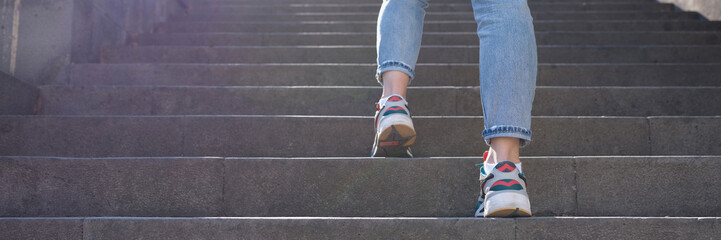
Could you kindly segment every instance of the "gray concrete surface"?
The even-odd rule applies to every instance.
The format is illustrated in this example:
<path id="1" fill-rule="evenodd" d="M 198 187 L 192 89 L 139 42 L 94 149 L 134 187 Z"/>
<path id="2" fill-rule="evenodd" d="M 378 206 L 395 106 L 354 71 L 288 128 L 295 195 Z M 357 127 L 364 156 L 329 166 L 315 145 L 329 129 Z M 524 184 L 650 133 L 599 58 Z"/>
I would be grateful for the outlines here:
<path id="1" fill-rule="evenodd" d="M 0 215 L 14 217 L 27 216 L 221 216 L 223 184 L 223 167 L 221 158 L 117 158 L 95 159 L 1 157 L 0 190 L 5 193 L 0 198 Z"/>
<path id="2" fill-rule="evenodd" d="M 220 217 L 246 216 L 265 217 L 311 216 L 384 217 L 472 217 L 479 189 L 478 170 L 479 157 L 391 158 L 282 158 L 150 157 L 93 158 L 18 157 L 0 157 L 0 189 L 8 194 L 0 196 L 0 217 L 80 216 L 145 216 L 164 217 L 187 216 Z M 715 200 L 721 191 L 710 187 L 721 181 L 711 176 L 721 171 L 720 156 L 560 156 L 556 157 L 522 157 L 524 172 L 529 181 L 529 195 L 534 216 L 691 216 L 696 217 L 719 216 L 721 209 Z"/>
<path id="3" fill-rule="evenodd" d="M 692 12 L 650 11 L 640 11 L 636 12 L 632 11 L 592 11 L 568 10 L 566 11 L 538 11 L 531 14 L 535 21 L 562 20 L 606 20 L 610 19 L 623 20 L 695 20 L 699 19 L 698 13 Z M 263 21 L 370 21 L 377 20 L 377 13 L 369 13 L 363 12 L 359 14 L 346 14 L 333 12 L 329 13 L 312 13 L 317 15 L 304 14 L 296 15 L 292 13 L 279 13 L 261 14 L 256 13 L 245 15 L 227 15 L 235 12 L 236 9 L 219 8 L 207 10 L 207 12 L 218 12 L 217 18 L 212 21 L 256 22 Z M 430 21 L 446 21 L 450 20 L 459 21 L 473 21 L 473 14 L 469 11 L 465 11 L 457 13 L 453 12 L 447 14 L 429 14 L 424 18 Z"/>
<path id="4" fill-rule="evenodd" d="M 83 224 L 84 220 L 81 218 L 0 218 L 0 236 L 6 239 L 45 239 L 72 240 L 83 239 L 83 232 L 84 228 Z"/>
<path id="5" fill-rule="evenodd" d="M 320 42 L 326 45 L 375 45 L 376 37 L 374 32 L 354 33 L 337 33 L 246 33 L 182 33 L 148 34 L 140 35 L 130 40 L 131 44 L 146 45 L 213 46 L 240 46 L 245 45 L 249 46 L 316 45 Z M 721 33 L 713 32 L 681 32 L 677 31 L 663 32 L 588 32 L 578 31 L 576 32 L 536 32 L 536 40 L 539 45 L 669 45 L 716 45 L 721 44 Z M 445 33 L 432 32 L 423 34 L 423 45 L 475 45 L 478 41 L 476 34 L 471 32 Z"/>
<path id="6" fill-rule="evenodd" d="M 253 116 L 218 116 L 214 115 L 182 116 L 74 116 L 63 116 L 10 116 L 0 117 L 0 126 L 4 130 L 0 137 L 0 155 L 69 156 L 85 157 L 128 156 L 358 156 L 369 156 L 373 139 L 373 116 L 362 117 L 344 116 L 281 116 L 275 115 Z M 656 154 L 650 150 L 652 144 L 672 144 L 682 138 L 649 142 L 649 128 L 648 119 L 644 117 L 574 117 L 535 117 L 532 126 L 535 142 L 522 150 L 523 155 L 643 155 Z M 445 117 L 416 117 L 414 123 L 419 136 L 413 152 L 417 156 L 479 156 L 486 147 L 481 136 L 483 126 L 482 117 L 449 116 Z M 713 142 L 701 142 L 697 148 L 705 150 L 694 154 L 710 154 L 717 151 Z M 688 150 L 682 149 L 676 154 L 693 154 Z M 683 121 L 695 121 L 698 117 L 685 117 Z M 710 119 L 708 124 L 717 124 L 721 119 Z"/>
<path id="7" fill-rule="evenodd" d="M 9 237 L 14 238 L 44 238 L 42 232 L 64 231 L 63 227 L 82 227 L 82 231 L 79 235 L 76 230 L 57 239 L 264 239 L 458 239 L 476 239 L 480 238 L 505 239 L 625 239 L 629 238 L 640 239 L 712 239 L 720 234 L 721 218 L 656 218 L 634 217 L 564 217 L 542 218 L 494 219 L 460 218 L 128 218 L 101 217 L 97 218 L 0 218 L 0 230 L 11 229 Z M 41 232 L 34 232 L 32 227 L 47 227 Z M 24 224 L 27 228 L 10 229 L 18 224 Z M 64 225 L 48 225 L 48 223 L 58 223 Z"/>
<path id="8" fill-rule="evenodd" d="M 638 216 L 640 212 L 645 216 L 717 216 L 721 211 L 717 196 L 721 195 L 721 189 L 713 187 L 717 182 L 721 182 L 714 177 L 721 172 L 721 164 L 718 157 L 700 157 L 691 160 L 685 157 L 629 157 L 625 158 L 605 157 L 578 157 L 573 160 L 576 160 L 578 215 L 593 216 Z"/>
<path id="9" fill-rule="evenodd" d="M 197 46 L 193 47 L 181 46 L 105 47 L 101 56 L 102 63 L 237 63 L 295 63 L 299 62 L 312 63 L 374 63 L 377 56 L 374 45 L 362 46 L 337 46 L 333 47 L 319 46 L 268 46 L 264 47 L 246 46 L 219 47 Z M 692 45 L 670 46 L 644 45 L 606 45 L 572 46 L 558 45 L 539 45 L 538 49 L 538 63 L 717 63 L 721 62 L 721 45 Z M 418 63 L 475 63 L 479 62 L 478 46 L 459 45 L 461 46 L 422 46 L 418 59 Z"/>
<path id="10" fill-rule="evenodd" d="M 252 218 L 208 219 L 128 219 L 99 218 L 86 220 L 85 229 L 85 239 L 133 239 L 137 238 L 160 239 L 301 239 L 475 239 L 479 236 L 487 236 L 497 239 L 513 239 L 513 219 L 507 219 L 407 218 Z"/>
<path id="11" fill-rule="evenodd" d="M 375 72 L 375 64 L 311 64 L 305 63 L 283 64 L 182 64 L 153 63 L 140 63 L 136 64 L 77 64 L 72 67 L 69 82 L 73 85 L 117 85 L 121 86 L 146 85 L 235 86 L 379 86 L 373 76 Z M 693 64 L 601 64 L 539 64 L 537 86 L 721 86 L 721 63 Z M 417 75 L 411 86 L 479 86 L 478 64 L 417 64 Z"/>
<path id="12" fill-rule="evenodd" d="M 291 5 L 284 5 L 256 3 L 247 3 L 238 2 L 234 3 L 206 5 L 199 5 L 194 10 L 198 12 L 229 12 L 247 14 L 257 14 L 261 12 L 268 14 L 308 12 L 319 13 L 342 12 L 355 12 L 378 13 L 379 5 L 377 2 L 338 4 L 329 5 L 309 2 L 305 4 Z M 537 2 L 529 1 L 529 6 L 530 10 L 535 12 L 554 11 L 558 12 L 561 11 L 673 11 L 673 4 L 659 4 L 651 1 L 641 2 L 603 2 L 599 1 L 593 2 L 570 1 L 560 2 Z M 464 2 L 450 3 L 446 1 L 440 2 L 430 2 L 427 10 L 430 14 L 442 12 L 453 12 L 457 13 L 461 12 L 470 14 L 472 10 L 472 6 L 470 2 Z"/>
<path id="13" fill-rule="evenodd" d="M 721 139 L 719 136 L 719 129 L 721 129 L 721 125 L 718 120 L 721 120 L 721 116 L 716 116 L 700 117 L 695 119 L 691 119 L 680 117 L 671 116 L 667 117 L 653 117 L 649 118 L 651 135 L 650 136 L 650 141 L 654 142 L 652 151 L 659 154 L 667 154 L 671 155 L 682 154 L 721 154 Z"/>
<path id="14" fill-rule="evenodd" d="M 16 9 L 19 8 L 16 0 L 0 0 L 0 72 L 10 73 L 14 73 L 16 56 L 13 50 L 17 48 L 17 41 L 12 41 L 17 37 L 17 33 L 19 21 L 19 14 L 16 13 Z"/>
<path id="15" fill-rule="evenodd" d="M 376 21 L 353 21 L 345 22 L 341 21 L 326 23 L 307 23 L 290 21 L 278 23 L 260 21 L 255 23 L 217 23 L 195 22 L 168 22 L 156 24 L 154 32 L 372 32 L 376 30 Z M 583 21 L 578 19 L 561 21 L 547 20 L 539 20 L 534 22 L 534 31 L 665 31 L 670 30 L 703 31 L 712 31 L 721 30 L 721 22 L 713 22 L 698 20 L 659 20 L 617 21 L 613 20 L 593 21 Z M 472 20 L 457 22 L 427 21 L 424 25 L 424 31 L 433 32 L 471 32 L 475 31 L 477 24 Z"/>
<path id="16" fill-rule="evenodd" d="M 86 0 L 55 0 L 21 1 L 17 11 L 18 15 L 16 55 L 10 54 L 13 48 L 10 35 L 14 17 L 14 0 L 3 0 L 0 4 L 0 19 L 3 19 L 0 40 L 0 57 L 1 71 L 12 72 L 14 77 L 34 85 L 61 83 L 66 79 L 66 69 L 72 62 L 97 62 L 100 50 L 103 46 L 123 44 L 128 34 L 148 32 L 153 24 L 166 19 L 169 14 L 178 11 L 177 0 L 145 1 L 139 0 L 125 0 L 121 1 L 109 0 L 98 1 Z M 15 61 L 15 68 L 11 71 L 9 63 Z"/>
<path id="17" fill-rule="evenodd" d="M 247 115 L 324 115 L 369 116 L 375 112 L 372 103 L 382 95 L 380 87 L 262 87 L 154 86 L 47 86 L 41 86 L 43 108 L 40 114 L 53 115 L 69 114 L 74 115 Z M 721 108 L 709 108 L 708 104 L 721 106 L 721 87 L 550 87 L 538 86 L 536 90 L 532 114 L 536 116 L 712 116 L 721 115 Z M 410 87 L 407 98 L 412 104 L 414 116 L 482 116 L 480 92 L 479 87 Z"/>
<path id="18" fill-rule="evenodd" d="M 14 115 L 21 114 L 36 114 L 40 112 L 41 105 L 40 92 L 38 88 L 34 86 L 21 81 L 1 71 L 0 72 L 0 115 L 6 115 L 10 114 Z"/>
<path id="19" fill-rule="evenodd" d="M 472 158 L 365 159 L 361 158 L 341 159 L 254 159 L 230 158 L 226 160 L 227 173 L 225 189 L 225 214 L 232 216 L 441 216 L 445 217 L 460 216 L 472 216 L 479 189 L 478 170 L 474 165 L 480 159 Z M 529 169 L 526 176 L 533 176 L 535 189 L 529 190 L 535 214 L 543 216 L 552 215 L 573 214 L 575 210 L 575 199 L 573 166 L 571 158 L 556 157 L 526 159 L 524 169 Z"/>
<path id="20" fill-rule="evenodd" d="M 719 223 L 719 218 L 625 218 L 621 217 L 603 218 L 583 218 L 572 217 L 568 218 L 520 218 L 516 220 L 516 239 L 714 239 L 721 233 L 718 229 Z"/>

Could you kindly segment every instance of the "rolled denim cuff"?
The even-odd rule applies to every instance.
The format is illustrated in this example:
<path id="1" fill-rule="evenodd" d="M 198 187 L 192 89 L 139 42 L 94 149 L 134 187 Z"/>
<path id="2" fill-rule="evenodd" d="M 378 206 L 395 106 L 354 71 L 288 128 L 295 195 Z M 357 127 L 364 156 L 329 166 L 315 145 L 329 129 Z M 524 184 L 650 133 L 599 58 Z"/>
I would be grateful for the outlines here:
<path id="1" fill-rule="evenodd" d="M 375 77 L 378 83 L 382 86 L 383 84 L 382 77 L 382 73 L 386 72 L 391 70 L 400 71 L 408 75 L 410 80 L 409 81 L 408 86 L 411 83 L 414 77 L 414 72 L 413 68 L 409 65 L 399 61 L 386 61 L 378 65 Z"/>
<path id="2" fill-rule="evenodd" d="M 482 134 L 487 145 L 490 146 L 492 138 L 499 137 L 514 137 L 520 139 L 520 148 L 524 147 L 530 143 L 532 134 L 531 130 L 524 128 L 515 126 L 507 125 L 498 125 L 485 129 Z"/>

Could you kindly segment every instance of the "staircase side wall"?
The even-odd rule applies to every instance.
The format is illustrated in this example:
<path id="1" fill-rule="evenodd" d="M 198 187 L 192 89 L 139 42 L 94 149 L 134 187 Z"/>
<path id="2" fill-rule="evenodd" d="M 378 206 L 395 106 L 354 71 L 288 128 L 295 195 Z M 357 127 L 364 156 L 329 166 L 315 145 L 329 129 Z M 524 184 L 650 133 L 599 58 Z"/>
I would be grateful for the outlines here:
<path id="1" fill-rule="evenodd" d="M 26 115 L 39 113 L 39 91 L 37 87 L 31 85 L 18 80 L 7 74 L 1 71 L 0 72 L 0 115 Z M 0 133 L 3 131 L 0 127 Z"/>
<path id="2" fill-rule="evenodd" d="M 66 71 L 71 63 L 79 63 L 98 62 L 101 48 L 105 46 L 124 44 L 129 34 L 150 32 L 154 23 L 163 21 L 171 14 L 181 9 L 179 0 L 156 0 L 152 1 L 142 0 L 0 0 L 0 64 L 0 71 L 9 73 L 16 78 L 33 85 L 62 84 L 66 82 Z"/>

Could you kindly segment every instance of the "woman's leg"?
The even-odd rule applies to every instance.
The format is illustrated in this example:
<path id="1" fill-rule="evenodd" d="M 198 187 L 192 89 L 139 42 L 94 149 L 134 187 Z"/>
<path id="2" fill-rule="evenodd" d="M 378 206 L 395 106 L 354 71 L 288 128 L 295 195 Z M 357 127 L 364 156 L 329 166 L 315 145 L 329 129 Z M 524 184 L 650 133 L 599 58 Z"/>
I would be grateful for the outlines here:
<path id="1" fill-rule="evenodd" d="M 384 0 L 380 10 L 377 25 L 377 61 L 378 67 L 376 73 L 376 78 L 381 85 L 385 85 L 385 81 L 406 81 L 410 82 L 414 76 L 414 71 L 420 50 L 423 27 L 423 21 L 425 14 L 425 9 L 428 5 L 427 0 Z"/>
<path id="2" fill-rule="evenodd" d="M 409 146 L 414 143 L 416 134 L 412 122 L 406 100 L 406 88 L 414 76 L 414 70 L 420 49 L 423 21 L 428 0 L 384 0 L 379 15 L 377 29 L 377 65 L 376 78 L 383 87 L 383 94 L 377 105 L 376 120 L 376 135 L 371 155 L 377 157 L 412 157 Z"/>
<path id="3" fill-rule="evenodd" d="M 524 147 L 531 139 L 531 109 L 534 96 L 537 70 L 537 52 L 532 19 L 526 0 L 472 0 L 475 19 L 478 24 L 477 31 L 479 38 L 479 61 L 480 83 L 485 129 L 482 134 L 490 149 L 481 174 L 481 193 L 476 216 L 499 217 L 531 216 L 530 204 L 526 189 L 526 179 L 522 172 L 518 148 Z"/>
<path id="4" fill-rule="evenodd" d="M 475 18 L 478 24 L 477 31 L 480 42 L 479 62 L 481 94 L 484 116 L 485 129 L 482 134 L 486 142 L 491 148 L 488 160 L 492 163 L 503 161 L 511 161 L 519 164 L 518 148 L 524 147 L 531 139 L 531 108 L 534 97 L 537 71 L 537 54 L 536 43 L 532 20 L 526 0 L 472 0 Z"/>

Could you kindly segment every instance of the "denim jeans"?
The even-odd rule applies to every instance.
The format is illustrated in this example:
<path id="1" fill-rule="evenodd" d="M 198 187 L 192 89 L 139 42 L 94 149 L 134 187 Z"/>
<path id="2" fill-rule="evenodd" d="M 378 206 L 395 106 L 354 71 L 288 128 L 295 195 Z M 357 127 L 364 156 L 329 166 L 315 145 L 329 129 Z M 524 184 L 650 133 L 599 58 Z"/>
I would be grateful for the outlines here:
<path id="1" fill-rule="evenodd" d="M 489 146 L 493 137 L 514 137 L 520 139 L 521 147 L 526 146 L 531 139 L 531 110 L 535 92 L 537 69 L 537 50 L 532 18 L 526 0 L 471 0 L 475 19 L 477 23 L 477 34 L 479 38 L 479 64 L 481 97 L 483 109 L 485 130 L 481 133 Z M 384 0 L 378 17 L 377 34 L 377 67 L 376 78 L 382 85 L 381 73 L 391 70 L 404 72 L 413 80 L 415 67 L 420 49 L 425 8 L 428 7 L 428 0 Z"/>

